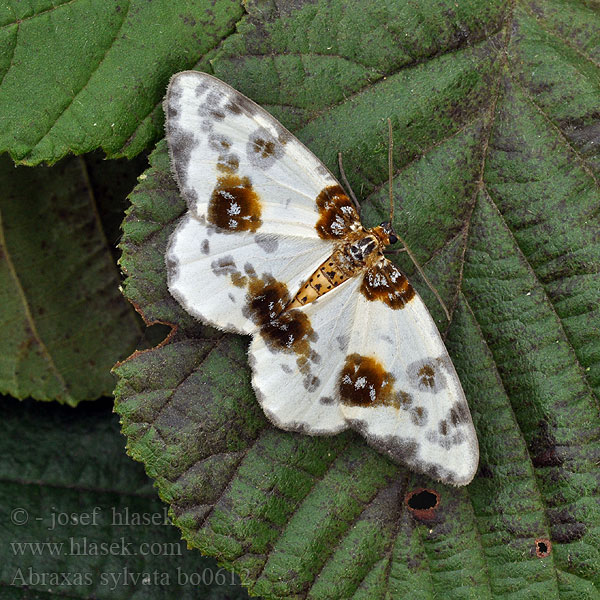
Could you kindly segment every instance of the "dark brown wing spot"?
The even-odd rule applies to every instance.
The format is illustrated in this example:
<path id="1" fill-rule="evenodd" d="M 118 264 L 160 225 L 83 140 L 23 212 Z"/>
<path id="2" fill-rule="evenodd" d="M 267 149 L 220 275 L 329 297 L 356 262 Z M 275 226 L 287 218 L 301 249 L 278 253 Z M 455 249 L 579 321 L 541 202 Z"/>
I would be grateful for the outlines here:
<path id="1" fill-rule="evenodd" d="M 208 137 L 208 143 L 210 147 L 214 150 L 218 152 L 226 151 L 230 148 L 232 144 L 232 140 L 223 135 L 217 134 L 213 134 Z"/>
<path id="2" fill-rule="evenodd" d="M 238 272 L 233 256 L 229 255 L 228 256 L 222 257 L 215 260 L 211 262 L 211 268 L 213 272 L 216 276 L 222 276 L 237 272 Z"/>
<path id="3" fill-rule="evenodd" d="M 303 384 L 306 390 L 310 393 L 314 392 L 321 384 L 320 379 L 316 376 L 311 375 L 307 375 L 303 380 Z"/>
<path id="4" fill-rule="evenodd" d="M 245 114 L 249 116 L 256 114 L 257 110 L 256 104 L 241 94 L 238 93 L 228 100 L 224 107 L 227 111 L 234 115 Z"/>
<path id="5" fill-rule="evenodd" d="M 219 94 L 210 91 L 204 100 L 204 105 L 198 111 L 200 115 L 208 115 L 216 120 L 222 120 L 226 117 L 219 105 L 221 99 Z M 200 93 L 203 95 L 203 92 Z"/>
<path id="6" fill-rule="evenodd" d="M 316 338 L 309 319 L 306 314 L 296 309 L 293 309 L 280 315 L 278 318 L 271 321 L 262 326 L 261 333 L 266 343 L 274 349 L 293 352 L 306 356 L 310 353 L 310 342 Z"/>
<path id="7" fill-rule="evenodd" d="M 411 395 L 403 391 L 397 392 L 396 399 L 398 404 L 401 408 L 406 409 L 412 405 L 413 399 Z"/>
<path id="8" fill-rule="evenodd" d="M 307 357 L 303 355 L 302 355 L 297 358 L 296 363 L 300 372 L 306 375 L 310 372 L 310 368 L 309 361 Z"/>
<path id="9" fill-rule="evenodd" d="M 426 364 L 418 371 L 418 375 L 421 385 L 432 388 L 435 386 L 435 371 L 432 365 Z"/>
<path id="10" fill-rule="evenodd" d="M 232 256 L 226 256 L 215 260 L 211 264 L 212 272 L 217 276 L 222 276 L 229 275 L 233 284 L 238 287 L 245 287 L 248 280 L 248 278 L 242 275 L 237 268 Z"/>
<path id="11" fill-rule="evenodd" d="M 424 426 L 427 422 L 427 411 L 425 407 L 418 406 L 410 410 L 409 413 L 411 420 L 414 425 L 420 426 Z"/>
<path id="12" fill-rule="evenodd" d="M 223 173 L 232 174 L 238 170 L 239 166 L 239 158 L 235 154 L 229 153 L 231 154 L 221 155 L 219 156 L 217 162 L 217 169 Z"/>
<path id="13" fill-rule="evenodd" d="M 208 111 L 210 116 L 214 118 L 216 120 L 222 120 L 226 117 L 225 116 L 224 112 L 217 108 L 212 108 Z"/>
<path id="14" fill-rule="evenodd" d="M 242 108 L 233 100 L 229 100 L 225 105 L 225 109 L 229 112 L 236 115 L 240 115 L 242 112 Z"/>
<path id="15" fill-rule="evenodd" d="M 236 273 L 231 273 L 231 282 L 237 287 L 245 287 L 247 282 L 247 277 L 243 276 L 238 272 L 234 272 Z"/>
<path id="16" fill-rule="evenodd" d="M 350 200 L 339 185 L 334 185 L 323 189 L 316 198 L 316 202 L 320 217 L 315 226 L 320 237 L 324 239 L 339 239 L 345 237 L 349 232 L 351 225 L 360 225 L 359 217 Z"/>
<path id="17" fill-rule="evenodd" d="M 266 275 L 261 279 L 252 279 L 249 284 L 244 314 L 260 327 L 261 334 L 267 346 L 275 350 L 293 352 L 300 355 L 303 360 L 307 361 L 310 354 L 310 341 L 316 340 L 316 335 L 313 330 L 308 316 L 302 312 L 294 309 L 283 312 L 286 306 L 290 301 L 290 296 L 285 284 L 275 280 L 272 276 Z"/>
<path id="18" fill-rule="evenodd" d="M 453 426 L 457 426 L 462 423 L 469 421 L 470 414 L 467 407 L 464 403 L 456 402 L 455 403 L 450 410 L 450 420 Z"/>
<path id="19" fill-rule="evenodd" d="M 231 172 L 218 178 L 216 186 L 211 196 L 209 204 L 207 218 L 209 222 L 228 232 L 247 231 L 256 231 L 261 225 L 261 204 L 258 196 L 252 187 L 250 180 L 246 177 L 241 178 Z"/>
<path id="20" fill-rule="evenodd" d="M 263 326 L 280 315 L 290 300 L 289 293 L 286 285 L 276 280 L 270 275 L 264 275 L 262 279 L 258 278 L 251 279 L 248 287 L 247 300 L 247 307 L 245 311 L 245 315 L 258 325 Z"/>
<path id="21" fill-rule="evenodd" d="M 275 143 L 270 140 L 265 140 L 261 138 L 257 138 L 253 140 L 254 148 L 254 152 L 259 155 L 264 159 L 265 159 L 273 155 L 275 151 Z"/>
<path id="22" fill-rule="evenodd" d="M 424 392 L 436 394 L 445 388 L 447 384 L 446 378 L 444 375 L 444 365 L 443 358 L 438 358 L 428 357 L 428 358 L 415 361 L 407 366 L 407 370 L 408 380 L 412 386 Z"/>
<path id="23" fill-rule="evenodd" d="M 246 146 L 246 153 L 249 160 L 253 165 L 261 169 L 269 169 L 276 161 L 282 157 L 285 151 L 280 142 L 265 128 L 261 127 L 250 135 L 249 139 Z"/>
<path id="24" fill-rule="evenodd" d="M 346 405 L 366 407 L 376 405 L 387 404 L 390 399 L 393 403 L 392 394 L 394 379 L 392 374 L 385 371 L 382 365 L 375 358 L 364 356 L 355 353 L 348 356 L 339 378 L 339 388 L 341 401 Z"/>
<path id="25" fill-rule="evenodd" d="M 373 301 L 378 300 L 384 302 L 393 309 L 402 309 L 415 297 L 415 291 L 404 275 L 391 263 L 386 258 L 373 266 L 365 273 L 361 287 L 361 292 L 368 300 Z"/>

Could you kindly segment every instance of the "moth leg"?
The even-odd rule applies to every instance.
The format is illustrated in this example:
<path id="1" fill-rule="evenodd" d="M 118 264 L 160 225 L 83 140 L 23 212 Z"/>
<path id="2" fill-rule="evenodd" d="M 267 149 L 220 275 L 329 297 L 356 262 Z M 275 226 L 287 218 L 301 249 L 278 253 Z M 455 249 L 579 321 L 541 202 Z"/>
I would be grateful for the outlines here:
<path id="1" fill-rule="evenodd" d="M 357 211 L 359 217 L 361 213 L 361 207 L 347 179 L 342 163 L 342 156 L 341 152 L 338 152 L 338 161 L 341 177 L 345 186 L 348 191 Z"/>
<path id="2" fill-rule="evenodd" d="M 403 248 L 393 249 L 386 249 L 382 252 L 387 255 L 397 255 L 403 252 L 406 252 L 407 250 L 404 246 Z"/>

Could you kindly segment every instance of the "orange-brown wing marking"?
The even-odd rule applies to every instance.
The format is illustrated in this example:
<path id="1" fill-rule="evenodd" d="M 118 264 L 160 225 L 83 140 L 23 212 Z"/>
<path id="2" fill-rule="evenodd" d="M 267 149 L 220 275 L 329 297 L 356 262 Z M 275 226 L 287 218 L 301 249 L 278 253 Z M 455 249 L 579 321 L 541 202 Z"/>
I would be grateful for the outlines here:
<path id="1" fill-rule="evenodd" d="M 339 185 L 333 185 L 323 189 L 316 198 L 316 202 L 320 215 L 315 227 L 320 237 L 324 239 L 340 239 L 346 237 L 351 230 L 352 226 L 360 227 L 360 220 L 356 211 L 350 200 Z"/>
<path id="2" fill-rule="evenodd" d="M 361 292 L 368 300 L 373 301 L 378 300 L 384 302 L 394 310 L 403 308 L 415 297 L 415 291 L 406 277 L 388 260 L 383 257 L 368 269 L 364 276 L 361 288 Z"/>
<path id="3" fill-rule="evenodd" d="M 395 393 L 393 389 L 395 377 L 384 369 L 383 365 L 375 358 L 354 353 L 348 356 L 339 377 L 339 390 L 341 402 L 348 406 L 370 407 L 375 406 L 392 406 L 398 409 L 406 409 L 412 404 L 412 397 L 408 393 L 401 391 Z"/>
<path id="4" fill-rule="evenodd" d="M 261 202 L 248 177 L 241 178 L 234 173 L 235 162 L 226 162 L 224 157 L 222 166 L 220 170 L 225 173 L 218 178 L 216 186 L 212 193 L 208 208 L 207 218 L 209 222 L 226 232 L 255 231 L 261 226 Z M 227 164 L 229 168 L 229 172 L 224 168 Z"/>

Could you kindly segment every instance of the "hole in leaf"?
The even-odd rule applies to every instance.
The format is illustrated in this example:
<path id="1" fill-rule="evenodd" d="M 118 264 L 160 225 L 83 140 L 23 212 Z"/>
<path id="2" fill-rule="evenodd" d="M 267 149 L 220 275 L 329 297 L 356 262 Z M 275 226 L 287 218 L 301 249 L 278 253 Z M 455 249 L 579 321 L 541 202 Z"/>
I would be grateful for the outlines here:
<path id="1" fill-rule="evenodd" d="M 157 346 L 164 342 L 166 338 L 172 333 L 172 327 L 166 324 L 157 322 L 150 325 L 144 329 L 142 336 L 138 343 L 138 349 L 143 349 L 152 348 Z"/>
<path id="2" fill-rule="evenodd" d="M 139 354 L 154 348 L 158 348 L 170 342 L 177 330 L 177 326 L 159 321 L 153 321 L 149 322 L 143 321 L 142 328 L 142 333 L 134 351 L 131 355 L 122 361 L 117 362 L 116 367 L 133 357 Z M 136 304 L 132 302 L 135 309 L 141 314 Z"/>
<path id="3" fill-rule="evenodd" d="M 536 555 L 540 558 L 544 558 L 548 556 L 551 552 L 552 545 L 549 539 L 537 539 L 535 543 L 536 545 Z"/>
<path id="4" fill-rule="evenodd" d="M 434 490 L 418 489 L 408 494 L 406 498 L 406 504 L 411 509 L 420 511 L 433 509 L 439 504 L 439 495 Z"/>
<path id="5" fill-rule="evenodd" d="M 405 503 L 407 507 L 412 514 L 414 518 L 420 521 L 433 521 L 436 516 L 436 510 L 439 506 L 440 498 L 439 494 L 434 490 L 418 488 L 406 494 Z"/>

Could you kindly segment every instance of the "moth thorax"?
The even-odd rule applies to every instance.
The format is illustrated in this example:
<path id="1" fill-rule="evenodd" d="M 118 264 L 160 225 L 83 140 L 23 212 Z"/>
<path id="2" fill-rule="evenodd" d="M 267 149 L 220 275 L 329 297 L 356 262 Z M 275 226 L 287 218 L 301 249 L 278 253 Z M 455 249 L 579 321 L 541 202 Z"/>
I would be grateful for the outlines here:
<path id="1" fill-rule="evenodd" d="M 371 235 L 362 238 L 352 244 L 348 247 L 348 253 L 353 260 L 357 262 L 364 262 L 367 256 L 373 252 L 377 248 L 378 244 L 376 238 Z"/>

